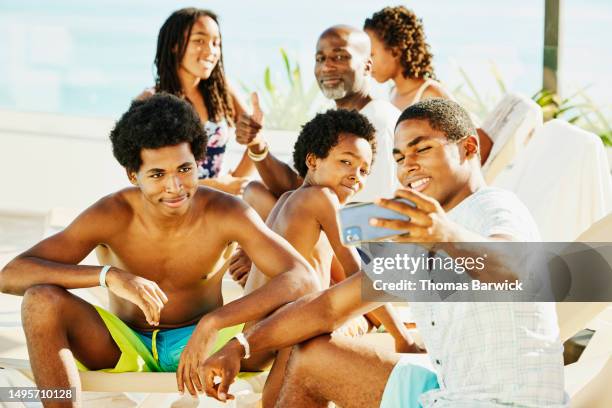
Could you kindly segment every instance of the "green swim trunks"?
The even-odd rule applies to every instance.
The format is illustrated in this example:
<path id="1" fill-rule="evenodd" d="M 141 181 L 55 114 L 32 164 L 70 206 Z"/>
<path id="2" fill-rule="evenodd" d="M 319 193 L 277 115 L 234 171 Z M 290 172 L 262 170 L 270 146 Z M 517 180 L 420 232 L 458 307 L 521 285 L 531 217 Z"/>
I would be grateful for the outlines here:
<path id="1" fill-rule="evenodd" d="M 197 324 L 173 329 L 160 329 L 148 332 L 133 330 L 115 315 L 97 306 L 96 309 L 103 320 L 112 337 L 122 353 L 115 367 L 101 370 L 101 371 L 118 373 L 123 372 L 176 372 L 181 355 Z M 242 331 L 243 324 L 220 330 L 214 347 L 212 351 L 214 353 L 226 344 L 236 334 Z M 81 371 L 89 370 L 77 360 L 77 365 Z"/>

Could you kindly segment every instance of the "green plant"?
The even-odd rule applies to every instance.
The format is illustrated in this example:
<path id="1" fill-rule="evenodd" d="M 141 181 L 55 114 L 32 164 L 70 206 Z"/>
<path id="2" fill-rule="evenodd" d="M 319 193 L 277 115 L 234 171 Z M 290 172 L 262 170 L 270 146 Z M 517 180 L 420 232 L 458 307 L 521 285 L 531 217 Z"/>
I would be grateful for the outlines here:
<path id="1" fill-rule="evenodd" d="M 541 90 L 533 96 L 533 100 L 541 106 L 544 114 L 544 121 L 555 119 L 563 119 L 584 129 L 598 135 L 606 146 L 612 146 L 612 128 L 609 121 L 599 107 L 594 104 L 592 100 L 585 92 L 586 88 L 583 88 L 567 98 L 563 99 L 556 94 L 548 90 Z"/>
<path id="2" fill-rule="evenodd" d="M 606 146 L 612 147 L 612 127 L 610 123 L 610 118 L 606 118 L 600 107 L 596 106 L 588 95 L 584 91 L 579 91 L 579 95 L 584 99 L 588 108 L 581 118 L 580 126 L 589 131 L 598 134 Z"/>
<path id="3" fill-rule="evenodd" d="M 495 64 L 491 60 L 490 65 L 491 70 L 499 91 L 494 94 L 487 93 L 484 97 L 478 90 L 468 74 L 460 65 L 457 68 L 464 82 L 453 88 L 452 93 L 456 100 L 480 121 L 484 119 L 495 105 L 507 91 L 505 83 Z"/>
<path id="4" fill-rule="evenodd" d="M 555 119 L 562 119 L 598 135 L 606 146 L 612 146 L 612 133 L 611 118 L 607 118 L 605 113 L 592 100 L 586 93 L 586 86 L 567 98 L 562 98 L 558 95 L 545 89 L 539 91 L 531 98 L 542 107 L 544 121 Z M 483 97 L 477 89 L 467 73 L 460 66 L 458 69 L 464 81 L 453 90 L 454 98 L 479 119 L 483 120 L 492 108 L 506 92 L 506 86 L 502 76 L 497 69 L 495 64 L 491 62 L 491 69 L 498 86 L 499 95 Z"/>
<path id="5" fill-rule="evenodd" d="M 580 104 L 575 101 L 577 93 L 567 98 L 563 99 L 557 94 L 543 88 L 531 97 L 542 108 L 543 114 L 543 118 L 545 122 L 552 119 L 563 119 L 574 125 L 584 114 L 583 108 L 588 108 L 587 104 Z"/>
<path id="6" fill-rule="evenodd" d="M 271 129 L 298 130 L 324 105 L 319 99 L 319 88 L 314 80 L 306 90 L 299 64 L 290 60 L 285 50 L 281 48 L 280 52 L 282 57 L 286 81 L 280 84 L 274 82 L 272 69 L 268 66 L 264 71 L 263 88 L 256 86 L 264 113 L 264 127 Z M 242 84 L 243 88 L 249 93 L 253 90 Z"/>

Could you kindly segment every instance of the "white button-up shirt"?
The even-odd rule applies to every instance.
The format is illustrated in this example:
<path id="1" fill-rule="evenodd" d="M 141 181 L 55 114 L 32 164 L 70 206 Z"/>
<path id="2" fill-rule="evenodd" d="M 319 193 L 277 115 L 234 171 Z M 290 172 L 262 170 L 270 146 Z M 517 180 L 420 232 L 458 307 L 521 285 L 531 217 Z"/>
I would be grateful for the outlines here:
<path id="1" fill-rule="evenodd" d="M 485 407 L 512 403 L 520 405 L 537 407 L 561 405 L 565 399 L 563 374 L 562 347 L 559 340 L 554 303 L 491 303 L 487 302 L 437 303 L 412 303 L 413 314 L 437 374 L 440 389 L 426 393 L 420 398 L 424 407 L 457 406 L 475 407 L 480 401 Z"/>
<path id="2" fill-rule="evenodd" d="M 554 303 L 464 302 L 414 302 L 411 306 L 416 323 L 437 374 L 440 389 L 430 391 L 420 396 L 423 407 L 484 407 L 513 405 L 532 407 L 555 406 L 567 406 L 567 397 L 564 391 L 562 348 Z M 510 235 L 522 241 L 539 241 L 536 227 L 527 210 L 513 194 L 502 190 L 487 187 L 473 194 L 448 213 L 449 218 L 468 229 L 486 237 L 498 234 Z"/>

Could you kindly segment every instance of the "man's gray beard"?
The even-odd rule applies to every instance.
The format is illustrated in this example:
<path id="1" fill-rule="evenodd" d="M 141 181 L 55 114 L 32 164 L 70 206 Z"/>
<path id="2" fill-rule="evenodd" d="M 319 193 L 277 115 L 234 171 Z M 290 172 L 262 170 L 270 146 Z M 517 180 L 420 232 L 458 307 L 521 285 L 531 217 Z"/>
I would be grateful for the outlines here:
<path id="1" fill-rule="evenodd" d="M 329 99 L 336 100 L 344 98 L 347 94 L 347 91 L 344 83 L 342 81 L 339 85 L 333 88 L 328 88 L 322 85 L 321 90 L 324 96 Z"/>

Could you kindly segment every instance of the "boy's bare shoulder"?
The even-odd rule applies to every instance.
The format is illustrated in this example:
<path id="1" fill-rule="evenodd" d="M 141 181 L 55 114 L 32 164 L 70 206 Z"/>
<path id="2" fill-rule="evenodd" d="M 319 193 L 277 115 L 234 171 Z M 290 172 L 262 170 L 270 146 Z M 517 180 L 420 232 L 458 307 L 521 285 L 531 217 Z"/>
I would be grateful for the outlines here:
<path id="1" fill-rule="evenodd" d="M 237 241 L 243 243 L 247 237 L 251 237 L 263 228 L 265 229 L 265 225 L 263 221 L 255 211 L 245 202 L 239 198 L 230 194 L 211 188 L 200 186 L 194 197 L 194 209 L 202 215 L 198 219 L 204 223 L 203 227 L 210 231 L 214 231 L 214 235 L 217 240 L 228 243 L 232 241 Z"/>
<path id="2" fill-rule="evenodd" d="M 331 188 L 320 186 L 304 186 L 292 192 L 292 193 L 287 200 L 287 204 L 293 206 L 299 206 L 299 207 L 316 213 L 322 211 L 326 211 L 330 209 L 336 209 L 340 206 L 338 198 L 335 192 Z"/>
<path id="3" fill-rule="evenodd" d="M 203 186 L 200 186 L 194 196 L 194 205 L 197 211 L 202 211 L 206 216 L 213 215 L 216 217 L 220 216 L 225 219 L 230 214 L 235 215 L 239 213 L 243 213 L 250 208 L 244 201 L 230 194 L 211 188 Z"/>

